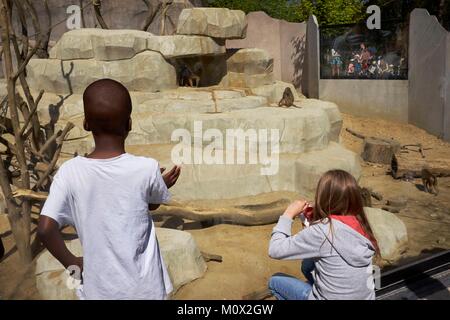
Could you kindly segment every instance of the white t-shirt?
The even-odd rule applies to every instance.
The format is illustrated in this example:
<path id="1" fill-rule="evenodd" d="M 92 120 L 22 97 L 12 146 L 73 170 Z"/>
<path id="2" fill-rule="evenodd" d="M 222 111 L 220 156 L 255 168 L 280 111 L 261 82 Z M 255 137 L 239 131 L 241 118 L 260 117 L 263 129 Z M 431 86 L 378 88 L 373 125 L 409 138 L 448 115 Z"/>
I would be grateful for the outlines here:
<path id="1" fill-rule="evenodd" d="M 153 222 L 148 212 L 148 203 L 159 204 L 166 202 L 171 198 L 160 172 L 159 164 L 154 159 L 134 156 L 126 153 L 117 157 L 108 159 L 92 159 L 79 156 L 64 163 L 55 175 L 48 198 L 42 210 L 41 214 L 56 220 L 60 226 L 73 225 L 76 229 L 82 245 L 83 253 L 83 287 L 77 292 L 80 299 L 165 299 L 172 290 L 172 285 L 162 258 L 156 236 Z"/>

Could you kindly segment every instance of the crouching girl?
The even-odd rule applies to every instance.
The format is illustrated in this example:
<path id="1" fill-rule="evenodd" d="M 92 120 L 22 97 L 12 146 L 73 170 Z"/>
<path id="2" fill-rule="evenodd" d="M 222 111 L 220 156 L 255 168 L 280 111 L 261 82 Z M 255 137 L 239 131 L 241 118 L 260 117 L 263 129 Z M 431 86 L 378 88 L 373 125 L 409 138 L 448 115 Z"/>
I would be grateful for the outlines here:
<path id="1" fill-rule="evenodd" d="M 277 299 L 283 300 L 362 299 L 375 300 L 374 286 L 372 272 L 372 258 L 378 251 L 378 247 L 363 209 L 362 199 L 357 182 L 349 173 L 341 170 L 332 170 L 323 175 L 320 180 L 316 191 L 315 202 L 310 220 L 310 225 L 294 236 L 290 235 L 293 220 L 304 213 L 308 206 L 307 201 L 297 201 L 291 204 L 279 219 L 278 223 L 273 230 L 269 248 L 269 254 L 271 258 L 290 260 L 299 259 L 303 260 L 302 270 L 308 282 L 283 274 L 274 274 L 269 281 L 269 288 Z"/>

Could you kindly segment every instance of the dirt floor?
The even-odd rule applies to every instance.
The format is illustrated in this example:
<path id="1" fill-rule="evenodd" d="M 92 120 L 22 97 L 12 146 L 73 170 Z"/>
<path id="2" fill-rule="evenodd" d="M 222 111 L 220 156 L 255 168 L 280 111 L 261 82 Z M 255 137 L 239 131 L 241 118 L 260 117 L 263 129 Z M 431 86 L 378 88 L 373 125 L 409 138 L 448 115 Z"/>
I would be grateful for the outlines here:
<path id="1" fill-rule="evenodd" d="M 208 262 L 208 270 L 204 277 L 182 287 L 175 295 L 174 299 L 240 299 L 250 292 L 264 288 L 271 274 L 278 272 L 284 272 L 300 277 L 299 261 L 274 261 L 268 257 L 268 243 L 273 225 L 246 227 L 230 225 L 216 225 L 207 228 L 186 230 L 192 233 L 200 249 L 209 253 L 218 254 L 224 258 L 222 263 Z M 450 248 L 450 178 L 439 178 L 440 193 L 437 197 L 421 191 L 421 182 L 417 180 L 408 182 L 394 179 L 386 174 L 388 167 L 363 163 L 361 185 L 369 187 L 384 196 L 384 200 L 403 198 L 407 200 L 407 207 L 397 214 L 406 224 L 409 237 L 409 248 L 403 258 L 409 259 L 431 252 Z M 413 126 L 386 121 L 344 115 L 344 128 L 341 136 L 343 145 L 357 153 L 361 153 L 362 141 L 346 132 L 345 128 L 349 128 L 366 135 L 397 139 L 403 144 L 413 144 L 420 143 L 426 148 L 425 155 L 427 159 L 440 158 L 450 158 L 450 145 Z M 15 249 L 6 216 L 0 214 L 0 234 L 5 245 L 7 255 L 0 263 L 0 299 L 39 299 L 40 297 L 35 286 L 34 265 L 26 269 L 18 268 L 18 255 Z M 382 202 L 375 201 L 374 206 L 381 206 Z M 299 229 L 298 222 L 295 228 Z"/>

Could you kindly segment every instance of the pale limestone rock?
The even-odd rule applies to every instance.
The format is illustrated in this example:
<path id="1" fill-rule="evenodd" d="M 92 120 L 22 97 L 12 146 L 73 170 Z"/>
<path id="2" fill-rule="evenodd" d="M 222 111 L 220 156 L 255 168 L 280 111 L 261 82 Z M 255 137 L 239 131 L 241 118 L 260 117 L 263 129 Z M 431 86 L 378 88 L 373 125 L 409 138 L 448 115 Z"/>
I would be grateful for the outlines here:
<path id="1" fill-rule="evenodd" d="M 267 99 L 265 97 L 255 96 L 244 97 L 231 99 L 223 99 L 217 101 L 217 112 L 229 112 L 235 110 L 252 109 L 264 107 L 268 107 Z"/>
<path id="2" fill-rule="evenodd" d="M 375 237 L 377 240 L 380 252 L 382 258 L 391 262 L 398 260 L 407 249 L 408 239 L 407 230 L 403 221 L 392 213 L 376 208 L 368 208 L 364 208 L 368 220 Z"/>
<path id="3" fill-rule="evenodd" d="M 247 23 L 245 12 L 238 10 L 231 10 L 224 8 L 192 8 L 190 9 L 185 9 L 181 12 L 178 23 L 177 34 L 194 35 L 203 35 L 215 38 L 228 39 L 242 39 L 246 37 Z"/>
<path id="4" fill-rule="evenodd" d="M 266 50 L 253 48 L 247 49 L 240 49 L 230 57 L 227 59 L 227 63 L 228 71 L 238 73 L 244 73 L 248 75 L 265 74 L 273 72 L 273 59 Z"/>
<path id="5" fill-rule="evenodd" d="M 207 268 L 206 264 L 191 234 L 183 231 L 174 230 L 170 229 L 156 228 L 157 235 L 162 255 L 170 276 L 175 292 L 183 285 L 203 276 Z M 73 300 L 77 299 L 75 291 L 67 286 L 69 278 L 63 267 L 48 251 L 44 251 L 38 258 L 36 264 L 36 286 L 42 298 L 48 300 Z M 66 242 L 68 249 L 77 256 L 82 256 L 81 242 L 77 239 Z"/>
<path id="6" fill-rule="evenodd" d="M 50 49 L 49 54 L 50 59 L 68 60 L 79 59 L 90 59 L 94 58 L 94 50 L 93 39 L 92 35 L 96 32 L 97 29 L 78 29 L 69 31 L 63 34 L 52 49 Z"/>
<path id="7" fill-rule="evenodd" d="M 215 98 L 221 100 L 229 99 L 233 99 L 245 97 L 245 92 L 240 90 L 214 90 Z"/>
<path id="8" fill-rule="evenodd" d="M 212 99 L 198 100 L 172 99 L 151 99 L 153 100 L 148 100 L 138 105 L 134 109 L 133 114 L 137 115 L 138 114 L 163 113 L 176 113 L 181 114 L 190 113 L 194 114 L 203 113 L 214 112 L 214 103 Z"/>
<path id="9" fill-rule="evenodd" d="M 115 79 L 123 84 L 131 91 L 145 91 L 149 92 L 175 88 L 176 86 L 176 75 L 175 68 L 171 65 L 158 53 L 150 51 L 146 51 L 138 54 L 132 58 L 127 60 L 106 61 L 84 60 L 63 61 L 55 59 L 32 59 L 28 66 L 28 78 L 30 86 L 37 91 L 42 89 L 48 92 L 60 93 L 64 94 L 71 93 L 83 93 L 87 86 L 98 79 L 107 78 Z"/>
<path id="10" fill-rule="evenodd" d="M 235 104 L 235 110 L 230 112 L 214 113 L 194 113 L 190 112 L 184 113 L 177 112 L 171 113 L 142 113 L 132 115 L 135 138 L 132 144 L 160 144 L 171 143 L 171 137 L 174 130 L 179 129 L 186 129 L 193 134 L 194 121 L 202 121 L 203 130 L 216 128 L 225 134 L 227 129 L 239 128 L 256 130 L 261 129 L 278 129 L 280 140 L 279 145 L 281 153 L 301 153 L 309 151 L 325 149 L 329 142 L 330 124 L 326 112 L 320 108 L 288 109 L 282 109 L 268 106 L 258 107 L 259 104 L 266 102 L 260 98 L 247 97 L 242 100 L 255 103 L 254 108 L 250 109 Z M 226 107 L 226 102 L 223 100 L 218 102 L 219 108 L 221 104 Z"/>
<path id="11" fill-rule="evenodd" d="M 50 58 L 62 60 L 91 59 L 109 61 L 121 59 L 129 59 L 133 57 L 137 54 L 145 50 L 147 46 L 147 38 L 153 37 L 150 33 L 136 30 L 110 30 L 90 28 L 81 28 L 83 29 L 72 30 L 64 33 L 60 39 L 50 51 Z"/>
<path id="12" fill-rule="evenodd" d="M 329 136 L 330 141 L 339 142 L 340 137 L 340 133 L 343 125 L 343 119 L 338 107 L 335 103 L 331 102 L 314 99 L 305 99 L 307 98 L 296 101 L 296 105 L 300 107 L 309 108 L 319 108 L 325 111 L 329 119 L 330 125 L 331 126 Z"/>
<path id="13" fill-rule="evenodd" d="M 147 39 L 147 49 L 150 50 L 160 52 L 166 59 L 175 58 L 191 57 L 195 56 L 224 54 L 226 51 L 224 43 L 209 37 L 199 36 L 174 35 L 172 36 L 152 36 Z"/>
<path id="14" fill-rule="evenodd" d="M 220 84 L 225 87 L 251 88 L 258 87 L 274 83 L 274 77 L 273 73 L 263 74 L 249 75 L 242 73 L 228 72 L 222 80 Z"/>
<path id="15" fill-rule="evenodd" d="M 331 142 L 326 148 L 321 150 L 307 152 L 300 155 L 295 161 L 295 189 L 301 194 L 313 198 L 320 178 L 325 172 L 335 169 L 341 169 L 351 173 L 358 181 L 361 175 L 360 159 L 358 155 L 355 153 L 346 149 L 337 143 Z M 283 183 L 283 179 L 279 181 Z M 284 164 L 280 161 L 282 165 Z"/>
<path id="16" fill-rule="evenodd" d="M 163 257 L 167 267 L 169 275 L 173 285 L 175 292 L 183 285 L 202 277 L 207 270 L 207 266 L 203 257 L 192 235 L 188 232 L 170 229 L 156 228 L 157 235 Z"/>
<path id="17" fill-rule="evenodd" d="M 275 81 L 273 71 L 273 58 L 265 50 L 259 49 L 240 49 L 226 60 L 227 68 L 227 73 L 221 83 L 223 86 L 236 87 L 243 87 L 254 88 L 273 84 Z"/>
<path id="18" fill-rule="evenodd" d="M 177 58 L 195 56 L 224 54 L 226 51 L 223 41 L 203 36 L 173 35 L 175 36 L 155 36 L 147 32 L 135 30 L 116 30 L 94 29 L 85 28 L 66 32 L 57 43 L 50 51 L 50 58 L 62 60 L 93 59 L 101 61 L 110 61 L 126 59 L 130 59 L 139 53 L 147 50 L 159 52 L 166 58 Z"/>
<path id="19" fill-rule="evenodd" d="M 320 177 L 327 171 L 333 169 L 341 169 L 346 170 L 359 179 L 361 173 L 358 155 L 336 144 L 332 143 L 322 150 L 298 154 L 294 153 L 284 153 L 279 156 L 279 168 L 275 175 L 266 176 L 261 174 L 261 169 L 269 166 L 260 163 L 256 164 L 249 164 L 247 160 L 245 164 L 224 165 L 220 164 L 197 164 L 183 165 L 183 174 L 170 192 L 177 201 L 234 199 L 245 196 L 253 196 L 273 192 L 293 192 L 309 199 L 313 197 Z M 163 167 L 172 165 L 170 154 L 172 146 L 167 145 L 166 147 L 152 147 L 152 154 L 156 156 Z"/>

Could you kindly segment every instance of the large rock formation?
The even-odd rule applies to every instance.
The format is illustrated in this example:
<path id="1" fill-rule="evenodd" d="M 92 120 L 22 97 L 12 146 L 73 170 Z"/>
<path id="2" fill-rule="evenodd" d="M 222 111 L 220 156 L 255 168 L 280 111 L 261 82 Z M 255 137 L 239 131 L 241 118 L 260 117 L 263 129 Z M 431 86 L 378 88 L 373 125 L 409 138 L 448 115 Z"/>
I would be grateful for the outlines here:
<path id="1" fill-rule="evenodd" d="M 92 81 L 105 77 L 119 80 L 129 88 L 133 102 L 133 128 L 127 139 L 127 147 L 142 155 L 154 157 L 164 166 L 170 167 L 178 159 L 177 150 L 184 145 L 190 147 L 183 162 L 183 174 L 172 192 L 175 200 L 185 204 L 190 201 L 206 201 L 252 197 L 268 194 L 293 192 L 312 198 L 318 179 L 328 169 L 345 169 L 359 179 L 360 173 L 359 157 L 338 144 L 343 121 L 335 103 L 306 99 L 294 90 L 293 84 L 273 80 L 273 59 L 266 51 L 258 49 L 244 49 L 225 53 L 223 38 L 243 34 L 245 27 L 242 13 L 235 13 L 226 9 L 193 9 L 185 12 L 186 25 L 179 28 L 193 28 L 198 21 L 208 25 L 204 31 L 184 31 L 189 35 L 158 36 L 138 31 L 85 29 L 66 33 L 51 52 L 51 59 L 32 60 L 27 72 L 32 90 L 46 89 L 38 113 L 43 122 L 49 121 L 51 114 L 58 116 L 57 129 L 61 128 L 69 121 L 76 125 L 63 147 L 64 154 L 89 152 L 93 145 L 92 136 L 83 130 L 83 109 L 81 93 Z M 179 88 L 176 80 L 180 75 L 179 67 L 184 64 L 199 70 L 201 88 Z M 296 108 L 276 108 L 286 87 L 290 87 L 294 93 Z M 180 144 L 179 132 L 186 134 L 187 140 Z M 199 18 L 186 18 L 191 15 Z M 200 212 L 209 211 L 203 208 Z"/>
<path id="2" fill-rule="evenodd" d="M 184 9 L 180 14 L 178 23 L 177 34 L 194 35 L 202 35 L 224 39 L 242 39 L 246 37 L 247 23 L 245 13 L 239 10 L 231 10 L 224 8 L 193 8 L 191 9 Z"/>
<path id="3" fill-rule="evenodd" d="M 132 30 L 79 29 L 65 33 L 50 52 L 50 59 L 32 59 L 28 66 L 28 76 L 30 84 L 33 89 L 56 93 L 82 93 L 88 84 L 102 78 L 110 78 L 120 81 L 132 91 L 155 92 L 176 87 L 178 78 L 176 70 L 176 64 L 172 64 L 167 60 L 195 57 L 221 56 L 225 66 L 225 48 L 223 42 L 209 37 L 180 35 L 170 36 L 155 36 L 147 32 Z M 204 73 L 213 71 L 205 64 Z M 214 61 L 213 65 L 221 65 Z M 219 78 L 216 83 L 220 82 Z"/>
<path id="4" fill-rule="evenodd" d="M 165 264 L 168 270 L 175 292 L 183 285 L 203 276 L 207 268 L 206 264 L 192 236 L 186 232 L 170 229 L 156 228 L 158 240 Z M 44 251 L 37 260 L 36 265 L 36 286 L 42 298 L 50 300 L 72 300 L 77 299 L 76 293 L 74 289 L 67 285 L 71 280 L 61 264 L 47 251 Z M 68 248 L 75 256 L 82 256 L 81 242 L 77 239 L 65 242 Z"/>

